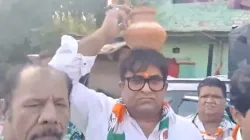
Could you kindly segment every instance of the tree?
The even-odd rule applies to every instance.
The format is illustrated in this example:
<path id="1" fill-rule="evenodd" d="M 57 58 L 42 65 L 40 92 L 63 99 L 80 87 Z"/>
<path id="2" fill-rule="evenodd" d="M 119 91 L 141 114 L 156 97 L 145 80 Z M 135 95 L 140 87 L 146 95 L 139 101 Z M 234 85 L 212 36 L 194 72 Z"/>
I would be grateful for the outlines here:
<path id="1" fill-rule="evenodd" d="M 19 58 L 18 55 L 25 55 L 29 53 L 33 53 L 45 48 L 58 46 L 61 34 L 70 32 L 72 34 L 76 33 L 78 34 L 85 35 L 92 31 L 96 29 L 96 25 L 100 26 L 104 17 L 105 11 L 105 0 L 45 0 L 41 1 L 35 0 L 2 0 L 0 6 L 0 31 L 1 29 L 0 40 L 1 44 L 0 46 L 1 52 L 0 50 L 1 61 L 7 61 L 10 57 L 12 61 L 14 57 Z"/>

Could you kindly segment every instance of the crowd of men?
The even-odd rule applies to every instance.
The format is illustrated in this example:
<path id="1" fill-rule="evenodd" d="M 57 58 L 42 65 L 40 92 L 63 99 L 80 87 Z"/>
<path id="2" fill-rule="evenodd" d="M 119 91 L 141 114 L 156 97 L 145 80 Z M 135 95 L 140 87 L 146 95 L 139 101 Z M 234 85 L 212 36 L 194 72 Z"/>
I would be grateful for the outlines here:
<path id="1" fill-rule="evenodd" d="M 63 36 L 60 47 L 48 65 L 30 64 L 13 68 L 5 78 L 5 91 L 8 95 L 5 99 L 7 103 L 6 107 L 4 128 L 3 135 L 5 140 L 62 140 L 67 131 L 69 120 L 84 134 L 86 140 L 204 140 L 250 140 L 250 101 L 250 66 L 243 67 L 236 71 L 231 79 L 230 90 L 230 105 L 231 113 L 234 119 L 226 117 L 225 110 L 228 106 L 226 88 L 225 83 L 215 78 L 206 78 L 199 84 L 198 91 L 199 100 L 198 105 L 198 113 L 188 119 L 180 116 L 175 113 L 164 99 L 166 95 L 168 86 L 167 80 L 168 72 L 167 62 L 165 57 L 157 51 L 140 49 L 135 50 L 131 50 L 127 57 L 122 60 L 119 68 L 120 81 L 118 85 L 121 90 L 121 99 L 114 99 L 94 90 L 90 89 L 83 84 L 79 82 L 81 77 L 89 73 L 102 46 L 113 40 L 127 24 L 127 15 L 130 9 L 125 6 L 120 6 L 108 11 L 102 27 L 92 34 L 78 41 L 70 36 Z"/>

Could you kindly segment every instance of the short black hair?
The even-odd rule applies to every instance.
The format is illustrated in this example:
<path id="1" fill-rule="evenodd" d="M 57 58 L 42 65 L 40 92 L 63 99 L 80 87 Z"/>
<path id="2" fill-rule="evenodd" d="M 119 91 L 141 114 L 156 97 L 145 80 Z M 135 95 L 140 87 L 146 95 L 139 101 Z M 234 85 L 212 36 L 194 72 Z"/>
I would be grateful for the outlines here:
<path id="1" fill-rule="evenodd" d="M 245 66 L 241 67 L 237 70 L 236 70 L 231 78 L 230 85 L 230 104 L 236 108 L 244 117 L 250 108 L 250 66 L 248 65 Z"/>
<path id="2" fill-rule="evenodd" d="M 126 58 L 121 61 L 120 66 L 120 78 L 121 80 L 125 80 L 125 75 L 127 72 L 131 72 L 134 73 L 146 71 L 149 66 L 154 66 L 160 70 L 164 80 L 166 80 L 168 75 L 168 63 L 166 58 L 160 53 L 154 50 L 150 49 L 132 49 Z"/>
<path id="3" fill-rule="evenodd" d="M 227 98 L 227 94 L 226 92 L 227 90 L 225 82 L 222 81 L 217 78 L 213 77 L 208 77 L 206 78 L 199 83 L 197 91 L 198 91 L 198 97 L 200 94 L 200 89 L 203 87 L 207 86 L 212 87 L 216 87 L 221 89 L 223 94 L 223 97 L 226 98 Z"/>
<path id="4" fill-rule="evenodd" d="M 42 68 L 39 70 L 52 69 L 58 71 L 60 73 L 65 76 L 68 88 L 69 95 L 69 97 L 72 89 L 72 83 L 68 75 L 63 72 L 59 71 L 55 69 L 50 66 L 44 66 L 32 64 L 25 64 L 21 65 L 17 65 L 11 68 L 10 69 L 6 75 L 5 78 L 5 88 L 6 94 L 5 98 L 6 106 L 4 110 L 4 114 L 5 113 L 11 108 L 12 102 L 14 95 L 14 91 L 17 87 L 19 83 L 20 79 L 20 75 L 24 70 L 28 68 L 35 67 Z M 10 117 L 12 116 L 10 115 L 6 115 Z"/>

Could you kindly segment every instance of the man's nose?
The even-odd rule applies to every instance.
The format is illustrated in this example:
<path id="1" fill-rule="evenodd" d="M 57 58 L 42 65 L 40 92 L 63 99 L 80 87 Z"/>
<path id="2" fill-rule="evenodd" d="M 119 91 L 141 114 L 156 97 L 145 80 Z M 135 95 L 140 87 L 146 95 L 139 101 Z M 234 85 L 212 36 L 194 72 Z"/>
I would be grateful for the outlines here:
<path id="1" fill-rule="evenodd" d="M 54 124 L 58 123 L 57 120 L 58 122 L 57 117 L 56 108 L 53 102 L 49 101 L 45 104 L 45 105 L 41 113 L 40 112 L 40 116 L 38 122 L 40 124 Z"/>
<path id="2" fill-rule="evenodd" d="M 152 92 L 152 90 L 150 88 L 148 83 L 145 83 L 145 84 L 141 91 L 145 93 Z"/>
<path id="3" fill-rule="evenodd" d="M 206 101 L 208 103 L 213 103 L 214 101 L 212 97 L 208 97 Z"/>

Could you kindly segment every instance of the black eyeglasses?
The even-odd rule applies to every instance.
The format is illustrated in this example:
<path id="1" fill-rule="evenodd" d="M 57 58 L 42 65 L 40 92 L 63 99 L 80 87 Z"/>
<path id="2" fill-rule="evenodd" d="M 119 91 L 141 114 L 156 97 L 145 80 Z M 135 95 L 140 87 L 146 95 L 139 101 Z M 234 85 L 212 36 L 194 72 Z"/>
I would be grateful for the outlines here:
<path id="1" fill-rule="evenodd" d="M 146 79 L 142 76 L 138 76 L 128 77 L 124 78 L 128 81 L 128 88 L 133 91 L 139 91 L 143 89 L 146 83 L 148 84 L 150 89 L 153 91 L 157 92 L 158 91 L 162 91 L 164 89 L 165 85 L 165 80 L 161 77 L 157 75 L 158 76 L 151 76 L 151 77 Z"/>

